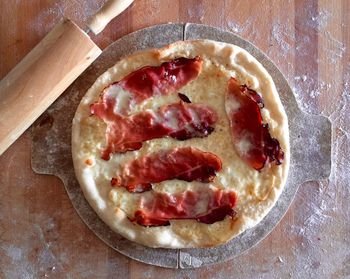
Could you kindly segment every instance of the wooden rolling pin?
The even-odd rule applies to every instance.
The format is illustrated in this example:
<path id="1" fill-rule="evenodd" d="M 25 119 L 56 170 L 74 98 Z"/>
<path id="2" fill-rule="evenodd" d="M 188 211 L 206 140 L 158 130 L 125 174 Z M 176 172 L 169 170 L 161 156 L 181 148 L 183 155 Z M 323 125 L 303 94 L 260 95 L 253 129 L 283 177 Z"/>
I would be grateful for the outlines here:
<path id="1" fill-rule="evenodd" d="M 13 69 L 9 73 L 0 83 L 0 155 L 42 114 L 79 75 L 99 56 L 102 51 L 89 37 L 86 33 L 70 20 L 66 19 L 56 25 L 36 47 Z M 91 17 L 87 24 L 88 30 L 96 34 L 102 31 L 109 22 L 128 7 L 134 0 L 109 0 L 95 15 Z"/>

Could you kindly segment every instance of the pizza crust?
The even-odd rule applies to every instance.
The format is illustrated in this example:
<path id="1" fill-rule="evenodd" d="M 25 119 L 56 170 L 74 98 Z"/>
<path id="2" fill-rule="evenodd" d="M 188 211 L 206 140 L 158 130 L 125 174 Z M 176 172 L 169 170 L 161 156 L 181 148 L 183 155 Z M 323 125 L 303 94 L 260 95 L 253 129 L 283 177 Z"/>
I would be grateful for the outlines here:
<path id="1" fill-rule="evenodd" d="M 202 247 L 213 247 L 224 243 L 248 229 L 258 224 L 268 213 L 274 205 L 283 190 L 288 174 L 290 153 L 288 124 L 287 117 L 272 79 L 264 67 L 248 52 L 234 45 L 207 40 L 177 42 L 161 49 L 143 51 L 124 58 L 98 78 L 83 98 L 77 109 L 73 122 L 72 133 L 72 154 L 76 176 L 89 203 L 103 221 L 118 233 L 131 240 L 150 247 L 179 248 Z M 128 74 L 144 66 L 157 65 L 178 57 L 194 57 L 199 55 L 203 60 L 203 68 L 199 77 L 179 90 L 190 98 L 192 102 L 211 106 L 219 114 L 219 119 L 212 134 L 206 138 L 195 138 L 184 141 L 177 141 L 171 138 L 155 139 L 144 143 L 142 149 L 122 154 L 114 154 L 109 161 L 102 160 L 100 151 L 105 142 L 104 134 L 106 126 L 99 118 L 90 116 L 89 105 L 98 100 L 99 95 L 106 86 L 121 79 Z M 130 222 L 128 218 L 136 209 L 135 202 L 141 194 L 130 193 L 121 188 L 111 188 L 110 181 L 123 164 L 133 159 L 161 149 L 184 146 L 193 146 L 205 151 L 209 151 L 219 156 L 223 163 L 223 170 L 218 173 L 214 183 L 207 184 L 175 180 L 167 181 L 153 185 L 154 191 L 173 193 L 210 187 L 234 190 L 238 193 L 237 215 L 234 219 L 228 218 L 222 221 L 209 225 L 192 220 L 173 220 L 170 226 L 152 227 L 144 227 Z M 262 114 L 265 123 L 268 123 L 271 136 L 278 139 L 286 155 L 282 165 L 277 166 L 273 163 L 266 166 L 259 172 L 246 165 L 235 152 L 231 137 L 229 123 L 225 110 L 225 97 L 227 82 L 230 77 L 234 77 L 262 95 L 265 105 Z M 148 99 L 136 107 L 135 112 L 147 109 L 155 109 L 162 105 L 178 101 L 177 93 L 172 95 Z"/>

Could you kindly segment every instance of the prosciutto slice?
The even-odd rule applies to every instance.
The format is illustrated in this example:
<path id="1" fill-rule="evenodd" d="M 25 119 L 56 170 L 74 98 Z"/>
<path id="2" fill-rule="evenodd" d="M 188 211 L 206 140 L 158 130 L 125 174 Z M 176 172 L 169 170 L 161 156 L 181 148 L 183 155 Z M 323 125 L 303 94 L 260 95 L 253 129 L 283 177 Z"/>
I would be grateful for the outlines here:
<path id="1" fill-rule="evenodd" d="M 268 162 L 276 161 L 276 164 L 281 164 L 284 158 L 284 154 L 277 139 L 271 137 L 268 127 L 268 124 L 263 124 L 263 120 L 261 114 L 261 110 L 264 106 L 261 96 L 244 85 L 240 85 L 236 79 L 230 78 L 228 85 L 228 90 L 226 95 L 225 106 L 230 123 L 233 141 L 236 151 L 243 161 L 244 161 L 251 167 L 257 170 L 261 170 Z"/>
<path id="2" fill-rule="evenodd" d="M 142 148 L 142 142 L 153 139 L 160 138 L 167 136 L 175 138 L 179 140 L 184 140 L 196 137 L 206 137 L 214 130 L 213 126 L 217 120 L 217 115 L 212 109 L 206 106 L 197 104 L 189 104 L 182 102 L 163 106 L 156 112 L 148 110 L 128 117 L 112 114 L 107 121 L 107 126 L 106 137 L 107 147 L 103 150 L 102 158 L 108 160 L 110 153 L 120 153 L 132 150 L 136 150 Z"/>
<path id="3" fill-rule="evenodd" d="M 170 225 L 170 220 L 183 219 L 193 219 L 206 224 L 212 224 L 216 222 L 221 221 L 227 216 L 235 217 L 236 212 L 233 210 L 237 203 L 237 196 L 235 192 L 229 191 L 225 191 L 218 189 L 206 189 L 198 192 L 188 191 L 181 193 L 171 195 L 163 193 L 152 192 L 152 199 L 141 197 L 140 206 L 141 209 L 136 211 L 133 218 L 129 218 L 131 221 L 143 226 L 161 226 Z"/>
<path id="4" fill-rule="evenodd" d="M 131 116 L 129 115 L 133 106 L 153 96 L 165 95 L 174 92 L 194 79 L 199 75 L 202 65 L 202 61 L 199 57 L 191 58 L 180 58 L 164 63 L 159 66 L 147 66 L 133 72 L 121 80 L 105 88 L 100 97 L 99 101 L 90 106 L 91 113 L 101 119 L 107 124 L 106 135 L 106 146 L 102 153 L 102 159 L 109 160 L 111 153 L 123 152 L 140 149 L 143 141 L 168 136 L 181 140 L 183 140 L 194 137 L 203 137 L 209 135 L 213 130 L 212 125 L 216 122 L 217 118 L 216 113 L 207 107 L 198 105 L 190 105 L 186 106 L 182 103 L 160 108 L 158 112 L 146 112 Z"/>
<path id="5" fill-rule="evenodd" d="M 152 187 L 152 183 L 158 183 L 167 180 L 177 179 L 192 182 L 190 181 L 212 182 L 216 176 L 216 172 L 221 171 L 222 165 L 220 158 L 211 153 L 202 151 L 198 149 L 190 147 L 185 147 L 183 148 L 176 148 L 168 150 L 164 150 L 153 154 L 136 159 L 124 165 L 121 174 L 111 180 L 112 186 L 125 188 L 130 192 L 142 192 L 150 190 Z"/>
<path id="6" fill-rule="evenodd" d="M 120 81 L 110 85 L 104 89 L 98 102 L 91 105 L 91 113 L 96 115 L 116 113 L 126 115 L 129 113 L 133 105 L 137 104 L 153 96 L 166 95 L 175 92 L 198 76 L 202 67 L 202 60 L 198 57 L 193 58 L 180 58 L 167 62 L 162 63 L 160 66 L 146 66 L 131 73 L 121 80 Z"/>

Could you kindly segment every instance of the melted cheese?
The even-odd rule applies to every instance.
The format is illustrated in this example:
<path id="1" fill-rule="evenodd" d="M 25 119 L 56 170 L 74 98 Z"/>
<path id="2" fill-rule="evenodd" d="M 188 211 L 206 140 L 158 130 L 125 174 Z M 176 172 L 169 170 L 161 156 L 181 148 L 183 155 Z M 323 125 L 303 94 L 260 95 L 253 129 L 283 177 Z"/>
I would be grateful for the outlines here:
<path id="1" fill-rule="evenodd" d="M 289 155 L 288 129 L 286 116 L 271 78 L 263 67 L 248 53 L 236 46 L 209 41 L 179 43 L 160 51 L 154 56 L 152 52 L 137 54 L 127 59 L 122 60 L 98 79 L 83 99 L 74 118 L 72 143 L 74 164 L 77 176 L 86 197 L 101 218 L 115 230 L 128 238 L 145 245 L 171 248 L 216 245 L 226 241 L 261 221 L 275 203 L 284 186 L 288 171 Z M 112 82 L 120 79 L 130 72 L 147 65 L 158 65 L 162 62 L 179 56 L 192 57 L 199 55 L 203 58 L 203 68 L 200 76 L 179 91 L 187 96 L 192 102 L 211 106 L 218 113 L 218 121 L 215 126 L 215 131 L 206 138 L 195 138 L 184 141 L 167 138 L 156 139 L 145 142 L 140 150 L 119 154 L 113 154 L 108 162 L 100 159 L 100 152 L 104 144 L 104 134 L 105 124 L 95 117 L 90 117 L 89 105 L 97 100 L 101 90 Z M 120 166 L 133 159 L 166 148 L 190 146 L 214 153 L 222 159 L 223 167 L 212 184 L 176 180 L 166 181 L 154 185 L 153 189 L 160 192 L 175 193 L 187 190 L 195 190 L 204 187 L 216 187 L 233 190 L 238 193 L 237 218 L 233 224 L 229 219 L 224 221 L 208 225 L 189 220 L 173 221 L 170 227 L 147 228 L 131 224 L 125 216 L 132 216 L 136 209 L 135 205 L 141 194 L 128 193 L 124 188 L 112 188 L 109 181 L 120 172 Z M 281 166 L 269 165 L 259 172 L 251 168 L 240 159 L 233 147 L 230 128 L 226 110 L 236 110 L 240 107 L 234 104 L 225 109 L 225 97 L 228 79 L 232 76 L 236 77 L 242 84 L 246 84 L 263 96 L 265 107 L 263 111 L 264 122 L 270 124 L 270 134 L 278 139 L 285 153 L 285 160 Z M 180 101 L 176 93 L 171 95 L 153 97 L 134 107 L 133 113 L 150 109 L 154 110 L 163 105 Z M 243 150 L 249 145 L 249 141 L 243 141 L 240 145 Z M 94 163 L 91 167 L 84 163 L 88 159 L 92 159 Z M 169 125 L 175 127 L 178 122 L 174 119 Z M 199 203 L 198 210 L 205 206 Z M 154 59 L 158 55 L 161 61 Z M 106 203 L 103 209 L 101 203 Z M 120 104 L 125 103 L 120 99 Z"/>

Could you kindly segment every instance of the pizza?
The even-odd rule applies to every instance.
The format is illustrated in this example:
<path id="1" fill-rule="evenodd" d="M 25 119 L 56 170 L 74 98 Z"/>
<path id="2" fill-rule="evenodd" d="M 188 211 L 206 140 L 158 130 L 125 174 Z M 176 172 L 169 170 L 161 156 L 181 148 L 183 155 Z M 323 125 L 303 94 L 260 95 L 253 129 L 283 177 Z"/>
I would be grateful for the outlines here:
<path id="1" fill-rule="evenodd" d="M 72 133 L 72 155 L 76 176 L 86 199 L 102 220 L 112 229 L 126 238 L 146 246 L 170 248 L 211 247 L 225 243 L 246 230 L 255 226 L 266 216 L 279 198 L 287 179 L 290 153 L 288 124 L 287 117 L 272 78 L 263 66 L 245 50 L 235 45 L 208 40 L 179 41 L 163 48 L 142 51 L 123 58 L 99 77 L 81 100 L 73 120 Z"/>

